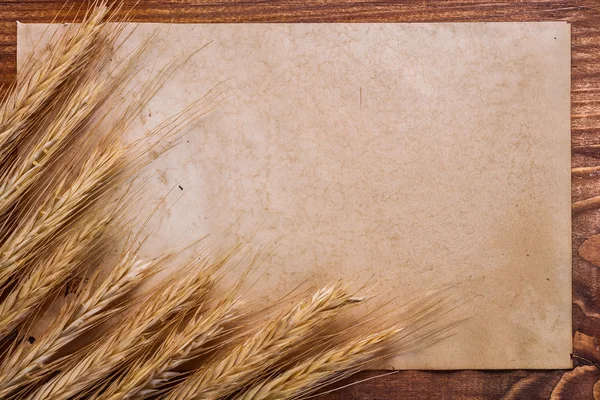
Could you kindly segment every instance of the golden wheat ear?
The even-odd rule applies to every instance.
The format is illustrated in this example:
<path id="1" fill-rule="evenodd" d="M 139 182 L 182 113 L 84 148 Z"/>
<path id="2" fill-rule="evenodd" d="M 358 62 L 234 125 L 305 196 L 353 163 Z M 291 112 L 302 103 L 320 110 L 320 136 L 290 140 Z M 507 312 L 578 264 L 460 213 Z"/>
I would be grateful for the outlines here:
<path id="1" fill-rule="evenodd" d="M 0 289 L 6 292 L 7 288 L 29 274 L 34 261 L 49 257 L 48 248 L 61 246 L 60 230 L 77 229 L 73 226 L 64 226 L 51 211 L 64 193 L 60 192 L 66 183 L 56 180 L 77 167 L 79 151 L 65 148 L 82 129 L 89 117 L 106 98 L 109 90 L 100 90 L 103 85 L 85 76 L 100 53 L 108 52 L 109 44 L 102 38 L 112 30 L 104 22 L 109 9 L 101 2 L 80 25 L 70 27 L 65 34 L 59 35 L 58 42 L 52 47 L 48 58 L 39 66 L 26 71 L 24 75 L 19 77 L 18 90 L 9 93 L 2 105 L 0 116 L 0 223 Z M 34 125 L 48 116 L 50 126 Z M 85 81 L 85 85 L 79 85 L 79 81 Z M 44 175 L 53 179 L 42 179 Z"/>
<path id="2" fill-rule="evenodd" d="M 282 368 L 280 372 L 253 382 L 252 387 L 233 396 L 237 400 L 297 399 L 308 398 L 312 394 L 371 365 L 376 361 L 381 361 L 405 353 L 423 348 L 445 339 L 455 333 L 455 329 L 459 323 L 458 315 L 451 315 L 462 305 L 457 300 L 443 292 L 434 292 L 416 299 L 404 306 L 388 328 L 374 329 L 370 321 L 363 321 L 348 328 L 345 335 L 350 337 L 337 344 L 337 336 L 344 336 L 344 332 L 338 332 L 326 349 L 315 355 L 304 358 L 291 367 Z"/>
<path id="3" fill-rule="evenodd" d="M 317 291 L 314 295 L 290 306 L 288 310 L 281 314 L 231 350 L 224 356 L 212 362 L 189 377 L 179 385 L 166 398 L 170 400 L 194 398 L 195 399 L 214 399 L 229 395 L 243 388 L 262 374 L 268 373 L 270 368 L 287 355 L 298 348 L 316 327 L 326 322 L 346 307 L 357 303 L 362 300 L 355 297 L 341 285 L 335 285 Z"/>
<path id="4" fill-rule="evenodd" d="M 80 288 L 78 295 L 63 306 L 59 314 L 45 332 L 31 345 L 20 343 L 8 353 L 0 366 L 0 398 L 5 398 L 25 392 L 44 379 L 68 360 L 62 360 L 58 365 L 56 361 L 60 350 L 72 343 L 90 330 L 109 319 L 122 310 L 117 304 L 153 272 L 148 268 L 150 262 L 141 262 L 129 254 L 125 254 L 111 270 L 106 278 L 97 285 L 97 276 L 86 285 Z"/>
<path id="5" fill-rule="evenodd" d="M 77 221 L 88 214 L 93 213 L 96 206 L 111 200 L 111 196 L 145 164 L 139 160 L 145 151 L 137 148 L 134 152 L 132 146 L 122 143 L 123 130 L 127 127 L 127 122 L 141 106 L 140 101 L 147 101 L 149 96 L 153 95 L 159 85 L 173 70 L 168 68 L 144 86 L 144 94 L 130 104 L 130 108 L 108 133 L 95 140 L 83 139 L 91 142 L 76 151 L 69 153 L 69 157 L 59 157 L 54 159 L 47 154 L 44 158 L 52 168 L 45 172 L 52 177 L 51 181 L 39 181 L 32 188 L 40 188 L 29 193 L 29 197 L 36 199 L 49 197 L 41 206 L 19 200 L 18 205 L 24 211 L 16 223 L 8 225 L 10 233 L 0 246 L 0 290 L 10 284 L 12 279 L 26 272 L 32 260 L 45 257 L 41 250 L 55 244 L 54 240 Z M 75 97 L 88 105 L 82 113 L 75 112 L 76 117 L 74 122 L 87 119 L 91 113 L 97 110 L 98 103 L 103 102 L 108 93 L 117 88 L 134 68 L 132 63 L 127 63 L 118 78 L 113 79 L 97 88 L 93 82 L 89 86 L 92 91 L 101 93 L 93 96 L 94 101 L 88 98 L 88 94 L 82 93 L 83 98 Z M 163 135 L 165 130 L 173 136 L 188 124 L 193 123 L 201 114 L 202 103 L 195 104 L 188 110 L 191 115 L 178 114 L 172 118 L 182 117 L 184 122 L 168 129 L 164 125 L 151 132 L 146 139 L 151 140 L 154 135 Z M 62 171 L 72 171 L 75 164 L 76 173 L 65 175 Z M 134 56 L 136 61 L 140 55 L 138 51 Z M 53 189 L 49 196 L 43 193 Z M 86 160 L 79 166 L 79 160 Z M 98 136 L 91 132 L 87 132 L 92 136 Z M 71 109 L 65 111 L 70 115 Z M 91 147 L 89 151 L 84 149 Z"/>
<path id="6" fill-rule="evenodd" d="M 47 256 L 33 262 L 28 276 L 19 278 L 15 287 L 0 303 L 0 338 L 6 338 L 25 321 L 43 306 L 64 283 L 71 274 L 86 263 L 99 251 L 103 241 L 102 237 L 108 229 L 112 218 L 110 216 L 100 219 L 92 218 L 73 230 L 56 248 L 51 250 Z"/>
<path id="7" fill-rule="evenodd" d="M 167 326 L 164 333 L 164 338 L 157 348 L 150 351 L 148 356 L 138 358 L 127 370 L 123 375 L 116 380 L 104 391 L 97 396 L 97 400 L 116 400 L 126 398 L 143 398 L 157 393 L 157 388 L 178 375 L 177 368 L 181 365 L 201 355 L 208 343 L 220 339 L 225 332 L 225 325 L 235 320 L 238 316 L 237 309 L 240 303 L 240 299 L 236 297 L 233 290 L 216 304 L 203 311 L 199 307 L 192 317 L 184 321 L 183 314 L 181 320 Z M 183 329 L 179 329 L 179 325 L 184 325 Z"/>
<path id="8" fill-rule="evenodd" d="M 83 167 L 80 174 L 69 185 L 66 181 L 62 186 L 66 190 L 60 190 L 53 201 L 46 206 L 39 215 L 21 229 L 15 231 L 11 237 L 0 246 L 0 288 L 6 286 L 16 274 L 24 272 L 34 259 L 44 259 L 46 248 L 58 237 L 64 232 L 68 232 L 72 224 L 86 212 L 90 210 L 102 200 L 107 198 L 120 183 L 123 170 L 127 165 L 127 159 L 120 147 L 116 145 L 109 148 L 99 149 Z"/>
<path id="9" fill-rule="evenodd" d="M 1 177 L 0 194 L 0 215 L 4 215 L 22 201 L 23 196 L 32 191 L 36 185 L 40 185 L 40 177 L 45 173 L 52 172 L 54 176 L 64 176 L 69 169 L 56 170 L 51 167 L 60 164 L 79 165 L 86 154 L 78 149 L 91 146 L 88 142 L 96 140 L 98 135 L 90 132 L 94 128 L 89 126 L 91 118 L 109 98 L 110 94 L 118 91 L 126 78 L 133 70 L 131 63 L 129 69 L 121 70 L 117 78 L 107 79 L 100 79 L 96 75 L 80 77 L 74 85 L 68 99 L 64 103 L 57 107 L 56 113 L 50 121 L 45 129 L 40 129 L 41 134 L 28 146 L 20 151 L 12 166 L 6 170 Z M 41 191 L 35 190 L 36 197 L 40 197 Z M 9 216 L 14 218 L 17 213 L 13 213 Z M 108 48 L 102 50 L 108 52 Z"/>
<path id="10" fill-rule="evenodd" d="M 330 350 L 320 355 L 301 362 L 272 379 L 267 379 L 257 384 L 242 394 L 234 397 L 238 400 L 255 400 L 294 399 L 301 398 L 317 390 L 324 385 L 346 376 L 351 372 L 361 368 L 375 357 L 399 332 L 397 328 L 391 328 L 362 338 L 353 340 L 345 345 Z"/>
<path id="11" fill-rule="evenodd" d="M 161 337 L 162 328 L 166 326 L 184 310 L 193 305 L 206 296 L 212 287 L 213 275 L 225 263 L 222 259 L 215 262 L 195 258 L 165 279 L 139 299 L 138 304 L 125 314 L 123 320 L 77 357 L 55 376 L 36 390 L 31 399 L 68 399 L 77 394 L 94 394 L 101 388 L 106 387 L 110 377 L 122 374 L 124 369 L 141 356 Z M 148 268 L 165 268 L 158 263 L 171 261 L 171 257 L 164 257 Z"/>
<path id="12" fill-rule="evenodd" d="M 111 14 L 107 2 L 103 1 L 97 5 L 85 19 L 81 25 L 70 28 L 66 34 L 60 35 L 58 40 L 51 50 L 39 65 L 25 66 L 0 107 L 0 166 L 4 166 L 21 142 L 34 132 L 30 132 L 28 128 L 33 128 L 36 122 L 51 111 L 53 99 L 61 89 L 61 85 L 74 75 L 79 73 L 90 57 L 94 57 L 94 46 L 102 33 L 106 18 Z"/>

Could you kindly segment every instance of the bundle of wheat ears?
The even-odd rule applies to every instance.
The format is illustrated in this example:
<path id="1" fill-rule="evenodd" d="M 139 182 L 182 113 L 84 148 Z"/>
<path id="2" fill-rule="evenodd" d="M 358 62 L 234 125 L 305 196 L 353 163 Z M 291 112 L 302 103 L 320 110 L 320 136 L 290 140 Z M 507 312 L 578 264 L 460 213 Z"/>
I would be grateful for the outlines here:
<path id="1" fill-rule="evenodd" d="M 308 293 L 292 295 L 262 314 L 241 300 L 239 293 L 245 274 L 225 290 L 217 288 L 239 246 L 220 257 L 198 251 L 181 262 L 177 250 L 149 260 L 138 257 L 140 235 L 131 235 L 138 172 L 150 161 L 149 150 L 168 151 L 181 131 L 194 125 L 210 105 L 210 93 L 133 144 L 122 139 L 132 121 L 177 65 L 171 64 L 140 88 L 124 90 L 125 84 L 143 61 L 144 45 L 117 66 L 108 66 L 123 31 L 123 20 L 115 22 L 118 9 L 100 1 L 89 10 L 80 24 L 73 24 L 56 35 L 40 61 L 26 60 L 15 83 L 5 91 L 0 110 L 0 399 L 61 399 L 82 398 L 105 399 L 146 398 L 184 399 L 282 399 L 306 397 L 384 357 L 434 342 L 447 334 L 452 325 L 429 327 L 448 306 L 446 297 L 424 297 L 406 306 L 386 324 L 367 318 L 357 321 L 344 313 L 367 300 L 339 282 Z M 174 263 L 182 264 L 148 290 L 139 286 Z M 121 115 L 107 126 L 107 115 L 117 109 Z M 41 334 L 31 335 L 42 324 Z M 352 320 L 344 327 L 344 318 Z"/>

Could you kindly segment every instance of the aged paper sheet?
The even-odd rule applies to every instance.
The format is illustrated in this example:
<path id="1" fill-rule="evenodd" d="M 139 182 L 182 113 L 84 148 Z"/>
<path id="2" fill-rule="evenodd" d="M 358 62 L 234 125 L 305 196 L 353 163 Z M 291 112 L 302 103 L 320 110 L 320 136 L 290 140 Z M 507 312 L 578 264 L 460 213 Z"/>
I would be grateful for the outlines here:
<path id="1" fill-rule="evenodd" d="M 570 26 L 565 23 L 476 23 L 468 24 L 267 24 L 139 25 L 119 53 L 125 55 L 155 31 L 147 74 L 173 60 L 183 60 L 208 43 L 175 73 L 142 112 L 132 128 L 132 138 L 148 130 L 215 87 L 227 96 L 173 149 L 150 164 L 148 202 L 151 206 L 160 202 L 164 219 L 147 246 L 149 253 L 174 248 L 206 234 L 232 242 L 250 239 L 253 246 L 268 246 L 271 256 L 262 264 L 263 275 L 252 290 L 254 297 L 278 299 L 300 284 L 322 284 L 341 279 L 376 283 L 380 296 L 371 303 L 374 308 L 393 299 L 392 308 L 431 288 L 460 282 L 460 296 L 471 303 L 472 315 L 453 337 L 430 348 L 393 359 L 381 367 L 446 369 L 473 368 L 566 368 L 571 366 L 570 102 Z M 21 63 L 48 25 L 18 25 L 18 55 Z"/>

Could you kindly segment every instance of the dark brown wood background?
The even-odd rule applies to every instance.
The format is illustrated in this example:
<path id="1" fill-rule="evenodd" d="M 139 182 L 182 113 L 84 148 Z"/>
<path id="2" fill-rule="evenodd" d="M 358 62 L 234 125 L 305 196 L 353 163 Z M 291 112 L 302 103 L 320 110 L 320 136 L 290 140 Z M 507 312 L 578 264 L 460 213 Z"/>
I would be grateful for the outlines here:
<path id="1" fill-rule="evenodd" d="M 143 22 L 233 22 L 448 22 L 485 21 L 567 21 L 572 23 L 572 138 L 574 167 L 600 165 L 600 0 L 462 1 L 390 1 L 382 0 L 360 1 L 327 0 L 309 1 L 261 1 L 141 0 L 131 13 L 132 20 Z M 586 203 L 577 203 L 600 195 L 600 174 L 591 173 L 573 178 L 572 195 L 578 210 L 573 216 L 573 295 L 574 371 L 446 371 L 434 372 L 406 371 L 362 382 L 323 397 L 329 399 L 499 399 L 583 399 L 600 398 L 600 243 L 600 200 L 594 199 Z M 16 22 L 51 22 L 56 15 L 72 20 L 80 6 L 90 5 L 84 1 L 26 0 L 18 1 L 0 0 L 0 83 L 8 83 L 14 78 L 16 67 Z M 363 372 L 352 380 L 357 381 L 376 376 L 378 372 Z M 127 6 L 133 5 L 133 1 L 126 1 Z"/>

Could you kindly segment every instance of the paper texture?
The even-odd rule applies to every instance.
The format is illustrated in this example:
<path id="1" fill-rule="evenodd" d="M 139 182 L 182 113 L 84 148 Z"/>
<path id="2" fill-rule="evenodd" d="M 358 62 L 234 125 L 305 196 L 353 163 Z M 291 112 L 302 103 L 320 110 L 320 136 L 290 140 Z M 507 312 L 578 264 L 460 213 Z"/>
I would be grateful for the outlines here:
<path id="1" fill-rule="evenodd" d="M 339 279 L 376 282 L 380 296 L 371 303 L 374 308 L 391 300 L 392 308 L 431 288 L 460 282 L 461 297 L 470 301 L 473 313 L 455 336 L 428 349 L 394 359 L 381 367 L 448 369 L 477 368 L 571 368 L 570 99 L 570 26 L 565 23 L 475 23 L 471 24 L 263 24 L 139 25 L 119 53 L 127 53 L 156 30 L 149 70 L 186 57 L 209 42 L 178 71 L 144 109 L 131 134 L 137 136 L 183 108 L 218 84 L 229 95 L 183 139 L 182 143 L 150 165 L 151 177 L 146 191 L 154 204 L 168 197 L 159 210 L 165 218 L 149 244 L 149 252 L 176 248 L 205 234 L 233 241 L 246 239 L 256 231 L 251 243 L 274 251 L 262 266 L 265 272 L 251 293 L 267 300 L 279 298 L 300 284 L 325 284 Z M 18 25 L 18 55 L 21 63 L 48 25 Z"/>

